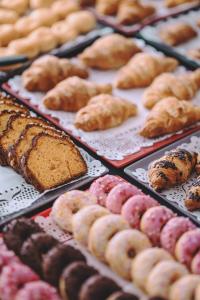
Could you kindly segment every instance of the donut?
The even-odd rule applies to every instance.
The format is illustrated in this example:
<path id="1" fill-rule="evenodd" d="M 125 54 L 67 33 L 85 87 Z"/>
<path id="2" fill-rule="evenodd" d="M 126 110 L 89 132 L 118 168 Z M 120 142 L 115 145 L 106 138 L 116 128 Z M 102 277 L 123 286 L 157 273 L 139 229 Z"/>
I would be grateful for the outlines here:
<path id="1" fill-rule="evenodd" d="M 197 300 L 196 297 L 194 297 L 197 286 L 200 284 L 200 278 L 198 275 L 194 275 L 190 274 L 191 275 L 187 275 L 181 278 L 172 285 L 170 290 L 169 299 L 172 300 Z"/>
<path id="2" fill-rule="evenodd" d="M 75 263 L 71 263 L 68 267 L 66 267 L 61 276 L 59 283 L 59 287 L 60 293 L 63 299 L 70 300 L 79 300 L 79 291 L 82 285 L 86 280 L 92 276 L 97 274 L 99 272 L 92 267 L 83 262 L 73 262 Z"/>
<path id="3" fill-rule="evenodd" d="M 105 253 L 109 240 L 118 232 L 129 228 L 128 224 L 122 217 L 118 215 L 110 214 L 111 215 L 104 216 L 95 221 L 91 228 L 90 233 L 89 231 L 88 245 L 89 249 L 93 255 L 97 257 L 99 260 L 104 261 L 105 259 Z"/>
<path id="4" fill-rule="evenodd" d="M 20 254 L 20 256 L 23 262 L 28 265 L 32 269 L 41 276 L 43 276 L 43 272 L 42 265 L 43 255 L 44 255 L 51 249 L 58 244 L 58 241 L 51 236 L 45 233 L 37 233 L 32 235 L 31 236 L 31 237 L 24 242 L 21 249 Z"/>
<path id="5" fill-rule="evenodd" d="M 158 203 L 158 202 L 151 197 L 146 195 L 135 195 L 128 199 L 127 201 L 122 207 L 121 213 L 122 215 L 126 220 L 132 228 L 139 229 L 140 227 L 140 222 L 143 215 L 149 208 L 160 205 Z"/>
<path id="6" fill-rule="evenodd" d="M 199 250 L 192 260 L 191 264 L 190 268 L 191 266 L 191 269 L 192 273 L 197 274 L 199 274 L 200 276 L 200 252 Z"/>
<path id="7" fill-rule="evenodd" d="M 96 199 L 94 196 L 87 192 L 75 190 L 67 192 L 66 193 L 62 195 L 54 202 L 51 213 L 51 216 L 54 222 L 63 230 L 68 232 L 72 232 L 72 219 L 73 215 L 79 211 L 79 210 L 85 206 L 93 204 L 96 204 Z"/>
<path id="8" fill-rule="evenodd" d="M 19 258 L 15 255 L 13 251 L 5 250 L 4 249 L 0 251 L 0 273 L 1 273 L 4 267 L 13 263 L 20 263 L 20 262 Z"/>
<path id="9" fill-rule="evenodd" d="M 75 239 L 83 245 L 87 247 L 88 245 L 88 237 L 90 229 L 95 221 L 99 218 L 101 217 L 109 214 L 109 211 L 103 207 L 99 205 L 91 205 L 83 208 L 73 216 L 72 222 L 72 226 L 74 239 Z"/>
<path id="10" fill-rule="evenodd" d="M 196 227 L 188 218 L 182 217 L 175 217 L 170 220 L 167 223 L 162 230 L 160 238 L 161 246 L 173 255 L 174 255 L 175 249 L 176 244 L 178 240 L 184 233 L 188 231 L 196 228 Z"/>
<path id="11" fill-rule="evenodd" d="M 193 229 L 195 230 L 191 230 L 183 234 L 178 241 L 175 248 L 175 253 L 177 260 L 189 267 L 190 267 L 192 260 L 197 252 L 200 250 L 200 229 Z"/>
<path id="12" fill-rule="evenodd" d="M 31 234 L 35 233 L 42 232 L 42 230 L 36 222 L 31 219 L 22 218 L 20 219 L 14 220 L 9 223 L 3 230 L 4 234 L 3 238 L 5 243 L 8 248 L 12 250 L 18 255 L 20 254 L 21 247 L 24 242 Z"/>
<path id="13" fill-rule="evenodd" d="M 177 262 L 168 260 L 169 261 L 163 261 L 157 264 L 150 273 L 147 280 L 146 289 L 147 293 L 151 296 L 156 296 L 163 297 L 168 299 L 171 285 L 177 280 L 184 276 L 188 274 L 188 272 L 187 268 L 183 265 Z"/>
<path id="14" fill-rule="evenodd" d="M 106 300 L 109 296 L 115 292 L 120 290 L 120 287 L 111 279 L 101 275 L 95 275 L 91 277 L 82 285 L 79 295 L 79 299 L 82 300 Z"/>
<path id="15" fill-rule="evenodd" d="M 140 190 L 131 184 L 126 182 L 119 184 L 112 189 L 111 190 L 108 194 L 106 200 L 106 207 L 113 213 L 120 214 L 123 204 L 131 197 L 135 195 L 143 194 Z"/>
<path id="16" fill-rule="evenodd" d="M 31 282 L 26 284 L 16 295 L 15 300 L 42 300 L 46 299 L 51 300 L 61 300 L 55 288 L 54 288 L 47 283 L 46 283 L 42 281 L 34 281 L 36 282 Z"/>
<path id="17" fill-rule="evenodd" d="M 200 300 L 200 284 L 199 284 L 196 289 L 195 292 L 194 299 L 196 300 Z"/>
<path id="18" fill-rule="evenodd" d="M 146 285 L 148 277 L 150 273 L 155 266 L 162 261 L 171 260 L 173 260 L 173 258 L 166 250 L 159 248 L 150 248 L 145 250 L 136 256 L 132 264 L 131 273 L 132 278 L 133 280 L 138 286 L 144 290 L 146 289 Z"/>
<path id="19" fill-rule="evenodd" d="M 65 268 L 67 266 L 71 263 L 75 261 L 81 261 L 85 262 L 86 260 L 83 254 L 78 250 L 69 245 L 61 244 L 59 244 L 53 248 L 44 256 L 43 261 L 43 267 L 44 277 L 46 281 L 54 286 L 58 286 L 60 276 Z"/>
<path id="20" fill-rule="evenodd" d="M 131 278 L 131 268 L 132 262 L 135 256 L 136 255 L 145 249 L 150 248 L 151 244 L 148 238 L 144 234 L 137 230 L 132 229 L 128 229 L 117 233 L 108 243 L 105 254 L 106 260 L 110 266 L 112 270 L 125 279 L 130 280 Z"/>
<path id="21" fill-rule="evenodd" d="M 123 179 L 112 175 L 106 175 L 104 176 L 99 178 L 92 183 L 89 189 L 89 192 L 95 196 L 97 199 L 99 205 L 105 206 L 107 195 L 111 190 L 113 188 L 117 185 L 123 182 Z"/>
<path id="22" fill-rule="evenodd" d="M 171 210 L 164 206 L 157 206 L 149 209 L 145 212 L 141 220 L 140 227 L 142 231 L 146 234 L 155 246 L 159 246 L 160 244 L 160 237 L 161 231 L 163 227 L 171 218 L 175 216 L 175 215 Z"/>
<path id="23" fill-rule="evenodd" d="M 8 300 L 15 299 L 15 297 L 19 289 L 23 287 L 23 285 L 24 285 L 29 282 L 36 281 L 39 279 L 37 275 L 28 267 L 19 263 L 14 263 L 12 264 L 4 267 L 2 272 L 1 275 L 0 286 L 0 290 L 1 300 Z"/>
<path id="24" fill-rule="evenodd" d="M 139 298 L 135 295 L 121 291 L 117 292 L 114 293 L 105 300 L 139 300 Z"/>

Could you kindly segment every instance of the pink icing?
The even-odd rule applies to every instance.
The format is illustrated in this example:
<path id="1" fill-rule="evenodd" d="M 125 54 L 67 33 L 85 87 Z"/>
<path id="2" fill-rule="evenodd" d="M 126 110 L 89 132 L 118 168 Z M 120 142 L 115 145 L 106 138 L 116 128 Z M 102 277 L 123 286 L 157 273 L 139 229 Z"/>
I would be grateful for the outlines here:
<path id="1" fill-rule="evenodd" d="M 191 265 L 191 269 L 192 273 L 199 274 L 200 274 L 200 250 L 195 256 L 192 261 Z"/>
<path id="2" fill-rule="evenodd" d="M 0 273 L 4 267 L 13 263 L 20 263 L 20 261 L 16 255 L 15 256 L 14 252 L 7 250 L 1 250 L 0 255 Z"/>

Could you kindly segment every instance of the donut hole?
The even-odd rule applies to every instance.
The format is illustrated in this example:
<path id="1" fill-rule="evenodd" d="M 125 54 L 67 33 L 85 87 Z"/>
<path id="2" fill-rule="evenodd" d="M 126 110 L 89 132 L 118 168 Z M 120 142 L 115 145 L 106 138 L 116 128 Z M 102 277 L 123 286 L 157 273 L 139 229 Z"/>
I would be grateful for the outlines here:
<path id="1" fill-rule="evenodd" d="M 131 248 L 128 250 L 128 254 L 127 252 L 129 259 L 130 257 L 130 259 L 135 257 L 136 255 L 136 253 L 134 249 L 132 248 Z"/>

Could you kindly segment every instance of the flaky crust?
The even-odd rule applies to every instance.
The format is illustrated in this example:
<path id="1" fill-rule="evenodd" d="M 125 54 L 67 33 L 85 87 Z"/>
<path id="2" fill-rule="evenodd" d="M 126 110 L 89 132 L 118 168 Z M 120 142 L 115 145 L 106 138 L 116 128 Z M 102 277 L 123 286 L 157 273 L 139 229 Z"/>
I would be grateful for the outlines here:
<path id="1" fill-rule="evenodd" d="M 149 138 L 154 138 L 169 133 L 175 132 L 187 127 L 199 121 L 200 121 L 200 106 L 195 106 L 187 101 L 181 101 L 173 97 L 169 97 L 162 100 L 154 106 L 152 110 L 149 114 L 142 129 L 141 128 L 140 135 Z"/>
<path id="2" fill-rule="evenodd" d="M 170 58 L 151 54 L 147 53 L 137 53 L 128 63 L 128 64 L 119 70 L 115 83 L 116 87 L 121 89 L 138 88 L 146 87 L 151 84 L 154 79 L 159 75 L 164 72 L 169 72 L 173 71 L 177 67 L 178 63 L 174 58 Z"/>
<path id="3" fill-rule="evenodd" d="M 75 120 L 75 126 L 85 131 L 103 130 L 114 127 L 118 126 L 130 117 L 137 114 L 137 106 L 123 99 L 106 94 L 101 94 L 91 99 L 86 107 L 82 108 L 77 114 Z"/>

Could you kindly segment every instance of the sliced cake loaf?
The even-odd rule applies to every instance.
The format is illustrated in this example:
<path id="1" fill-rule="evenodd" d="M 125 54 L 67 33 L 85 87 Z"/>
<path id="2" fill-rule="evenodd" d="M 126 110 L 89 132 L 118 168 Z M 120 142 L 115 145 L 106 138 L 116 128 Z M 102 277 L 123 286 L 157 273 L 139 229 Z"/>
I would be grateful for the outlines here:
<path id="1" fill-rule="evenodd" d="M 7 99 L 3 99 L 3 101 L 0 97 L 0 111 L 9 110 L 19 111 L 23 113 L 28 115 L 29 114 L 29 110 L 24 106 L 12 101 L 13 100 Z"/>
<path id="2" fill-rule="evenodd" d="M 40 191 L 51 189 L 68 182 L 71 180 L 84 174 L 87 172 L 87 168 L 86 164 L 79 151 L 73 143 L 69 138 L 64 136 L 62 137 L 53 136 L 45 133 L 41 133 L 33 139 L 32 146 L 21 159 L 21 165 L 25 179 L 32 184 Z"/>

